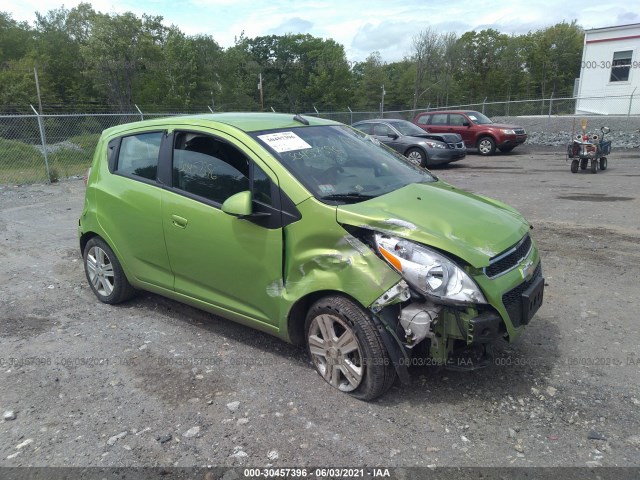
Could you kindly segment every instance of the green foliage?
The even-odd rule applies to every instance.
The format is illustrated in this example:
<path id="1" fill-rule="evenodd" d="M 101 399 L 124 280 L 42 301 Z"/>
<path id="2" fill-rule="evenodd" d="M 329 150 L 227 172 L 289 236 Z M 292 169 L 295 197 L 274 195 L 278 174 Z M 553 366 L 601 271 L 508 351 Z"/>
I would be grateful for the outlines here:
<path id="1" fill-rule="evenodd" d="M 108 14 L 95 11 L 89 2 L 70 9 L 63 7 L 36 14 L 34 26 L 14 21 L 9 14 L 0 12 L 0 102 L 7 113 L 37 102 L 34 73 L 37 66 L 43 104 L 50 107 L 59 106 L 66 111 L 92 111 L 95 105 L 110 105 L 109 111 L 134 112 L 136 104 L 146 111 L 204 111 L 207 106 L 214 110 L 258 110 L 262 107 L 257 78 L 262 75 L 262 98 L 265 110 L 309 112 L 315 107 L 321 110 L 378 110 L 382 99 L 382 84 L 385 88 L 385 107 L 395 109 L 410 109 L 480 102 L 486 97 L 493 100 L 526 98 L 570 93 L 580 69 L 583 32 L 576 22 L 562 23 L 523 35 L 506 35 L 494 29 L 466 32 L 461 36 L 428 28 L 414 36 L 412 51 L 401 61 L 386 63 L 376 51 L 350 69 L 343 46 L 330 39 L 317 38 L 307 34 L 272 35 L 248 38 L 242 32 L 232 47 L 224 49 L 209 35 L 188 36 L 175 26 L 166 26 L 162 17 L 130 13 Z M 94 133 L 95 124 L 83 132 Z"/>
<path id="2" fill-rule="evenodd" d="M 11 140 L 0 138 L 0 168 L 17 168 L 19 164 L 32 165 L 36 164 L 44 166 L 43 154 L 35 147 L 19 141 Z"/>
<path id="3" fill-rule="evenodd" d="M 96 146 L 100 136 L 99 132 L 98 134 L 85 134 L 74 136 L 68 139 L 68 142 L 78 146 L 83 150 L 91 154 L 94 150 Z"/>

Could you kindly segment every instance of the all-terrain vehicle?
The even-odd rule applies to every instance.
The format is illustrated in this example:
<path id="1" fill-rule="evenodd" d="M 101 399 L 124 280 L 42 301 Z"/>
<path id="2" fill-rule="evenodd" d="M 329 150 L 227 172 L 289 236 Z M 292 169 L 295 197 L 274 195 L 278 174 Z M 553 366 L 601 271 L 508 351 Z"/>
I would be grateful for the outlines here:
<path id="1" fill-rule="evenodd" d="M 575 135 L 572 141 L 567 148 L 567 155 L 568 159 L 572 159 L 571 168 L 571 173 L 577 173 L 579 168 L 585 170 L 590 165 L 591 173 L 597 173 L 598 167 L 602 170 L 606 170 L 607 166 L 607 159 L 606 155 L 609 155 L 611 151 L 611 140 L 605 140 L 605 135 L 610 132 L 609 126 L 600 128 L 601 136 L 597 132 L 590 135 L 584 132 Z"/>

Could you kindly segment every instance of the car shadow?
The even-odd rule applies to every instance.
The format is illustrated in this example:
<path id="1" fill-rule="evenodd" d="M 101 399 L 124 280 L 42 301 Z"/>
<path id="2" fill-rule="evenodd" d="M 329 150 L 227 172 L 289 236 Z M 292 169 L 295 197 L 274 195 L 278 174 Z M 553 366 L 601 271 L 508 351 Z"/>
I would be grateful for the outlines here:
<path id="1" fill-rule="evenodd" d="M 548 377 L 559 356 L 557 340 L 560 336 L 556 324 L 543 316 L 535 316 L 535 324 L 528 327 L 522 338 L 514 344 L 500 343 L 495 347 L 493 360 L 484 368 L 472 371 L 452 370 L 437 366 L 414 366 L 409 369 L 409 384 L 402 384 L 398 380 L 388 392 L 376 401 L 384 405 L 392 406 L 401 403 L 442 403 L 453 404 L 467 402 L 470 395 L 490 398 L 496 395 L 519 397 L 529 394 L 534 385 L 539 387 L 538 379 Z M 132 306 L 147 309 L 208 334 L 251 347 L 257 358 L 266 355 L 274 355 L 282 359 L 283 366 L 290 362 L 313 369 L 305 347 L 293 345 L 271 335 L 158 295 L 145 292 L 120 307 Z M 313 381 L 322 381 L 319 377 Z"/>

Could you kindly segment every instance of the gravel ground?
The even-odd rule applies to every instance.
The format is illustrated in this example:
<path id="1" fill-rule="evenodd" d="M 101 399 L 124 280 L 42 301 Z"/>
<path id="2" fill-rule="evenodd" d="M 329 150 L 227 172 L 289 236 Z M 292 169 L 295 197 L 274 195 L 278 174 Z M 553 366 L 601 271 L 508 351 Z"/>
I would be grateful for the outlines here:
<path id="1" fill-rule="evenodd" d="M 640 232 L 639 197 L 640 158 L 637 150 L 614 149 L 607 172 L 571 174 L 562 148 L 523 146 L 509 154 L 486 158 L 475 155 L 434 173 L 456 186 L 503 200 L 517 207 L 534 225 L 533 233 L 541 250 L 546 280 L 545 303 L 517 344 L 499 346 L 493 366 L 470 374 L 433 367 L 414 367 L 409 386 L 397 384 L 377 402 L 365 403 L 333 391 L 313 370 L 303 350 L 261 333 L 145 292 L 119 307 L 100 304 L 87 286 L 77 245 L 76 228 L 85 189 L 79 179 L 46 186 L 0 187 L 0 348 L 0 466 L 338 466 L 636 466 L 640 466 L 640 325 L 637 318 Z"/>

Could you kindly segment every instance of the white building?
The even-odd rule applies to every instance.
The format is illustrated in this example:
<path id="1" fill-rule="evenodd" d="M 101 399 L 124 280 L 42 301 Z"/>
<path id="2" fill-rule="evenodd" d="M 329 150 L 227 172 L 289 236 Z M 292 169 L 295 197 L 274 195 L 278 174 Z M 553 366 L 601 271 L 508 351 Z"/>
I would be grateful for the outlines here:
<path id="1" fill-rule="evenodd" d="M 585 35 L 580 77 L 576 94 L 579 98 L 576 105 L 576 114 L 640 114 L 640 24 L 625 25 L 586 30 Z"/>

